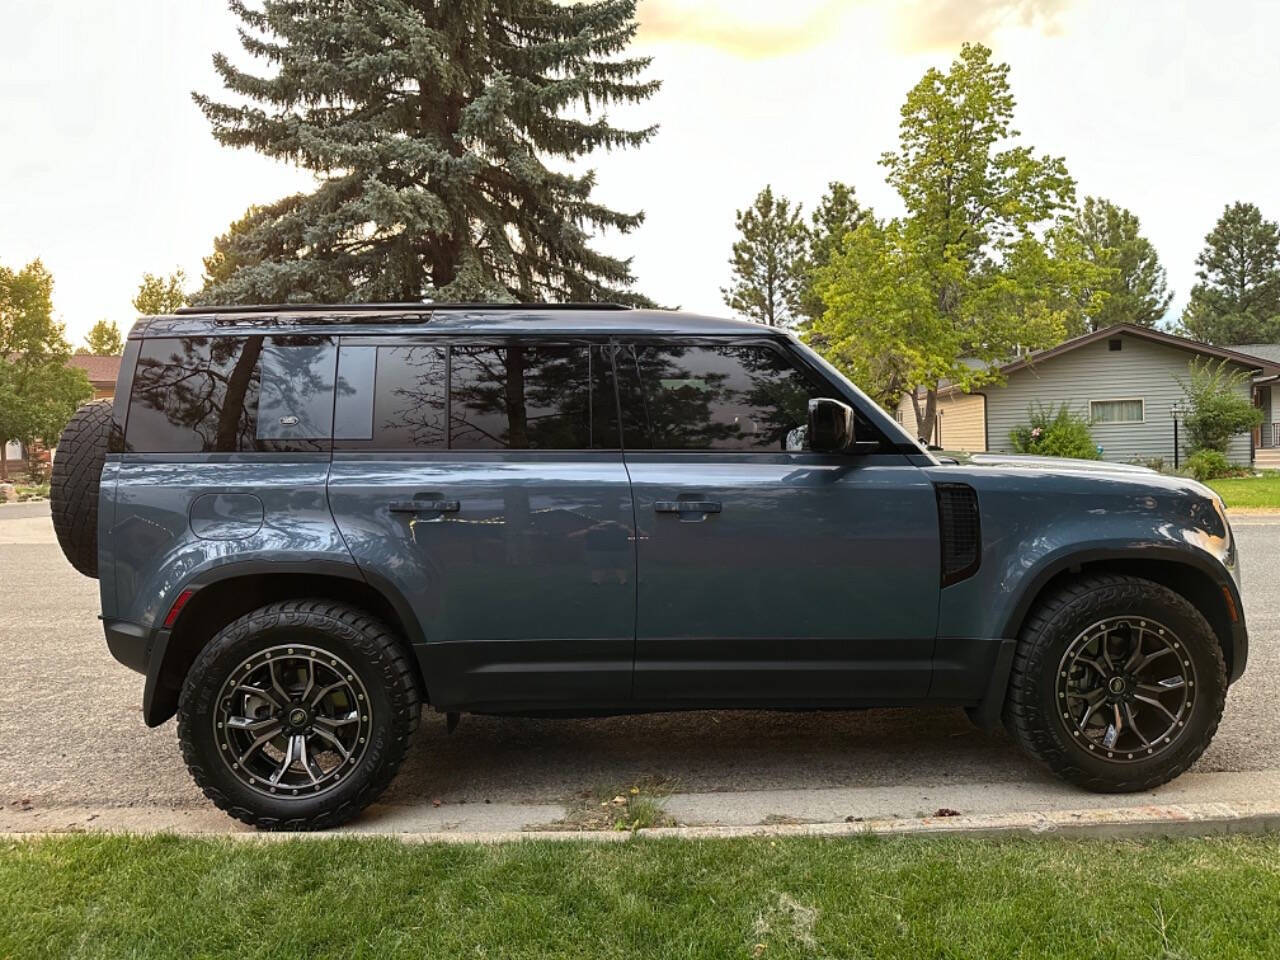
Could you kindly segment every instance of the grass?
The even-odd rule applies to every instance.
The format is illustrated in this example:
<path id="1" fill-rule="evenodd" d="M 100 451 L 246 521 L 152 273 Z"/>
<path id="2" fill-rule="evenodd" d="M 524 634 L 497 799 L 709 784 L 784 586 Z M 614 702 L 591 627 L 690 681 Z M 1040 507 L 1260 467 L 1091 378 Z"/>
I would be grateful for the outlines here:
<path id="1" fill-rule="evenodd" d="M 689 840 L 641 838 L 615 843 L 533 841 L 500 845 L 425 845 L 343 838 L 259 843 L 212 839 L 81 836 L 0 844 L 0 957 L 397 957 L 832 958 L 1232 958 L 1280 956 L 1280 838 L 1247 836 L 1145 841 L 1075 841 L 1051 837 L 1030 839 L 876 838 Z"/>
<path id="2" fill-rule="evenodd" d="M 1269 508 L 1280 511 L 1280 471 L 1266 471 L 1261 476 L 1208 481 L 1208 485 L 1221 495 L 1229 508 Z"/>

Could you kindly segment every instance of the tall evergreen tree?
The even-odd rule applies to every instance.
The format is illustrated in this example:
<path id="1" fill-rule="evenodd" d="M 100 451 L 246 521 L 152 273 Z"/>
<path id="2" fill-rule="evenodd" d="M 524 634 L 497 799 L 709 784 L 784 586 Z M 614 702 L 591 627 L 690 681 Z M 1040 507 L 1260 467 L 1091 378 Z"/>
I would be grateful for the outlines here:
<path id="1" fill-rule="evenodd" d="M 730 287 L 722 289 L 722 295 L 727 306 L 749 319 L 770 326 L 788 326 L 799 318 L 803 285 L 806 232 L 799 205 L 794 206 L 784 197 L 775 195 L 770 186 L 765 186 L 748 209 L 736 211 L 736 224 L 740 237 L 733 245 L 730 263 L 732 270 Z"/>
<path id="2" fill-rule="evenodd" d="M 1140 232 L 1140 220 L 1130 211 L 1102 198 L 1087 197 L 1081 207 L 1062 226 L 1079 241 L 1087 258 L 1101 269 L 1099 289 L 1086 291 L 1091 296 L 1098 292 L 1105 294 L 1087 314 L 1088 328 L 1095 331 L 1120 322 L 1152 327 L 1165 315 L 1173 296 L 1167 285 L 1166 273 L 1153 246 Z"/>
<path id="3" fill-rule="evenodd" d="M 825 313 L 826 305 L 817 288 L 817 276 L 841 250 L 847 236 L 872 217 L 870 209 L 862 206 L 857 199 L 854 187 L 833 180 L 811 215 L 807 232 L 801 309 L 810 324 Z"/>
<path id="4" fill-rule="evenodd" d="M 315 171 L 317 188 L 264 206 L 241 233 L 230 232 L 228 255 L 242 266 L 200 293 L 204 301 L 557 300 L 643 300 L 632 290 L 630 263 L 592 249 L 591 232 L 610 228 L 626 233 L 640 224 L 643 215 L 618 212 L 591 200 L 595 174 L 568 172 L 566 163 L 598 149 L 641 145 L 655 129 L 624 130 L 598 112 L 609 104 L 643 101 L 659 84 L 638 79 L 650 60 L 622 56 L 636 30 L 635 0 L 589 0 L 565 6 L 552 0 L 263 0 L 259 9 L 231 0 L 245 50 L 272 68 L 262 75 L 241 70 L 221 53 L 213 60 L 233 102 L 193 95 L 221 144 L 247 148 Z"/>
<path id="5" fill-rule="evenodd" d="M 1218 345 L 1233 345 L 1262 342 L 1280 342 L 1280 229 L 1274 221 L 1265 220 L 1257 207 L 1249 203 L 1236 203 L 1227 207 L 1212 231 L 1206 237 L 1206 246 L 1197 259 L 1199 283 L 1194 286 L 1180 323 L 1180 331 L 1194 338 Z"/>

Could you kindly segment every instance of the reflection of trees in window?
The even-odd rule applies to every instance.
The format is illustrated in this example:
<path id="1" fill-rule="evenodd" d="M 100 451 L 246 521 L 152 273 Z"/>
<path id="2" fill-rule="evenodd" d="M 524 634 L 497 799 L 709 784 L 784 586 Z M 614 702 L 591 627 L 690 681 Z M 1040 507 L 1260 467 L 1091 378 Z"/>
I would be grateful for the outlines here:
<path id="1" fill-rule="evenodd" d="M 763 347 L 726 345 L 721 347 L 685 346 L 643 347 L 618 351 L 618 362 L 628 446 L 643 445 L 646 432 L 652 449 L 784 450 L 787 433 L 806 423 L 808 398 L 817 394 L 806 379 L 773 351 Z"/>
<path id="2" fill-rule="evenodd" d="M 334 342 L 331 338 L 305 337 L 273 337 L 266 346 L 262 363 L 266 373 L 260 374 L 260 393 L 258 407 L 261 422 L 257 431 L 258 437 L 273 437 L 280 427 L 265 418 L 269 417 L 296 416 L 300 421 L 294 432 L 296 436 L 327 439 L 330 433 L 336 365 Z"/>
<path id="3" fill-rule="evenodd" d="M 381 450 L 444 449 L 446 445 L 445 424 L 445 348 L 433 346 L 379 348 L 378 355 L 375 412 L 375 437 Z"/>
<path id="4" fill-rule="evenodd" d="M 592 436 L 592 375 L 590 347 L 582 346 L 550 346 L 513 345 L 501 347 L 456 346 L 451 349 L 450 446 L 455 449 L 587 449 L 600 446 L 604 438 Z"/>
<path id="5" fill-rule="evenodd" d="M 134 376 L 128 432 L 128 447 L 132 450 L 162 452 L 229 452 L 253 449 L 259 390 L 258 362 L 263 340 L 262 336 L 244 338 L 230 337 L 166 339 L 148 340 L 143 345 Z"/>

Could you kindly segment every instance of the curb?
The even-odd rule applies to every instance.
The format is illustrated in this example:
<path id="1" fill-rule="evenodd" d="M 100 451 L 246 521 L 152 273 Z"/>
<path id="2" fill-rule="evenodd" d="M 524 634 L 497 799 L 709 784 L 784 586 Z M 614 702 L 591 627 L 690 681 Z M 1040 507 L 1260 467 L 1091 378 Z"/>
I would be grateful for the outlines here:
<path id="1" fill-rule="evenodd" d="M 990 837 L 1062 835 L 1074 838 L 1108 838 L 1217 835 L 1233 833 L 1267 833 L 1280 831 L 1280 804 L 1255 802 L 1158 805 L 1105 809 L 902 819 L 871 819 L 853 822 L 736 826 L 711 825 L 644 828 L 634 831 L 596 831 L 400 832 L 340 829 L 319 833 L 276 833 L 244 831 L 211 834 L 206 831 L 176 830 L 85 829 L 0 832 L 0 840 L 31 840 L 68 835 L 177 836 L 225 839 L 250 842 L 313 841 L 337 838 L 381 838 L 413 844 L 505 843 L 535 841 L 623 842 L 635 839 L 711 840 L 737 838 L 847 837 L 862 836 L 947 836 Z"/>

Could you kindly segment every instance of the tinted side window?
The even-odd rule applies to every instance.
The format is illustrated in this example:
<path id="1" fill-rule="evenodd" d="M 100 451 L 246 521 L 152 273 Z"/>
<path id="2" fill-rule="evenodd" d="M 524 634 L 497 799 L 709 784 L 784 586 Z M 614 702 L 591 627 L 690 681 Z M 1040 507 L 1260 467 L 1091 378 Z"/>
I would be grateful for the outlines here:
<path id="1" fill-rule="evenodd" d="M 126 450 L 145 453 L 192 453 L 268 451 L 315 451 L 328 449 L 336 352 L 331 338 L 253 336 L 166 338 L 147 340 L 142 344 L 133 381 L 126 431 Z M 259 420 L 259 405 L 264 403 L 265 419 Z"/>
<path id="2" fill-rule="evenodd" d="M 543 345 L 529 343 L 498 346 L 452 346 L 450 359 L 449 448 L 456 450 L 498 450 L 505 449 L 562 450 L 616 449 L 618 445 L 614 397 L 605 349 L 583 345 Z"/>
<path id="3" fill-rule="evenodd" d="M 378 347 L 373 408 L 373 447 L 381 451 L 444 450 L 447 445 L 446 420 L 446 347 L 425 345 L 416 346 Z"/>
<path id="4" fill-rule="evenodd" d="M 788 435 L 807 424 L 808 399 L 830 395 L 830 390 L 812 382 L 775 349 L 764 345 L 728 344 L 721 346 L 644 345 L 620 348 L 617 357 L 623 413 L 625 447 L 632 449 L 786 452 Z"/>

